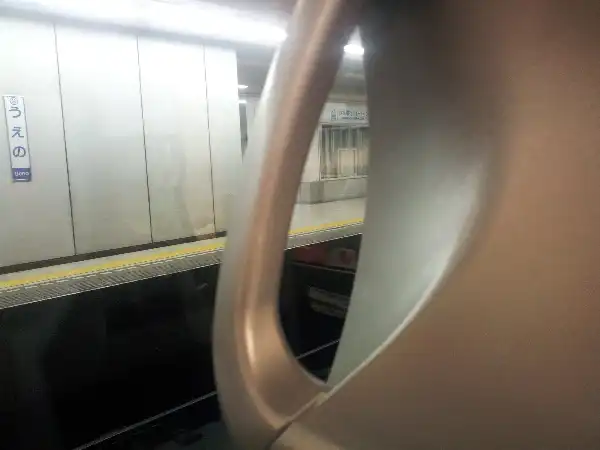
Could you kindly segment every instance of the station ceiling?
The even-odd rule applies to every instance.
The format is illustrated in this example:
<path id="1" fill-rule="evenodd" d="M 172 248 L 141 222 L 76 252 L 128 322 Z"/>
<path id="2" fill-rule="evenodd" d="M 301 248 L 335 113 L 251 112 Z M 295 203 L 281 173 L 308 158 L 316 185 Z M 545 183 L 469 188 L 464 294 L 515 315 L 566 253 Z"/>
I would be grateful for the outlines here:
<path id="1" fill-rule="evenodd" d="M 0 13 L 41 19 L 45 20 L 49 17 L 58 22 L 91 24 L 95 26 L 123 29 L 143 30 L 179 39 L 213 43 L 235 48 L 238 56 L 238 83 L 249 86 L 242 94 L 248 96 L 257 96 L 261 93 L 269 67 L 276 50 L 277 41 L 269 34 L 267 46 L 257 41 L 267 38 L 254 32 L 244 33 L 243 29 L 233 24 L 254 23 L 254 30 L 259 23 L 259 28 L 268 34 L 277 30 L 282 36 L 297 0 L 15 0 L 0 0 Z M 360 101 L 365 99 L 364 77 L 361 58 L 347 56 L 344 59 L 330 97 L 337 100 Z M 229 12 L 219 15 L 221 20 L 227 15 L 231 30 L 226 32 L 226 27 L 215 27 L 215 21 L 207 22 L 209 15 L 216 9 Z M 232 31 L 234 36 L 224 36 Z M 357 36 L 350 38 L 354 42 Z"/>
<path id="2" fill-rule="evenodd" d="M 238 46 L 238 75 L 240 83 L 249 86 L 244 95 L 255 96 L 260 95 L 274 51 L 272 48 L 252 46 Z M 296 0 L 208 0 L 212 3 L 229 7 L 256 17 L 266 18 L 275 22 L 280 23 L 284 26 L 290 19 Z M 331 99 L 354 101 L 364 101 L 366 96 L 362 60 L 345 58 L 339 72 L 331 94 Z"/>

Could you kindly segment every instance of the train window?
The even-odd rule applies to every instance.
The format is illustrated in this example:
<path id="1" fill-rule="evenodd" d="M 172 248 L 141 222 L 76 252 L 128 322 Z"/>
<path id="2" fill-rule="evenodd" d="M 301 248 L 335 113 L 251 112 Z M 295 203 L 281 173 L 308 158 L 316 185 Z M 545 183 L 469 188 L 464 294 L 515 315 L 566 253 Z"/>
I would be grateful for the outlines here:
<path id="1" fill-rule="evenodd" d="M 18 45 L 0 45 L 0 79 L 0 125 L 11 132 L 0 131 L 0 210 L 13 212 L 0 218 L 0 449 L 161 449 L 206 448 L 224 450 L 225 430 L 216 391 L 212 344 L 214 309 L 223 248 L 236 232 L 231 225 L 245 222 L 244 208 L 231 208 L 242 172 L 249 185 L 265 174 L 242 164 L 248 142 L 253 155 L 264 151 L 258 123 L 258 138 L 252 138 L 261 97 L 268 98 L 266 79 L 281 42 L 294 36 L 286 31 L 296 0 L 258 1 L 220 0 L 180 1 L 157 0 L 81 1 L 69 0 L 0 0 L 0 41 L 19 39 Z M 333 362 L 349 305 L 358 260 L 367 186 L 369 123 L 360 36 L 357 31 L 349 38 L 340 67 L 312 130 L 304 138 L 306 159 L 290 225 L 289 249 L 285 252 L 278 299 L 281 328 L 291 351 L 311 374 L 326 381 Z M 276 166 L 267 159 L 264 169 L 295 173 L 290 165 Z M 249 196 L 238 203 L 251 208 Z"/>
<path id="2" fill-rule="evenodd" d="M 326 180 L 366 176 L 368 171 L 369 131 L 368 126 L 351 126 L 353 125 L 341 126 L 323 125 L 320 132 L 320 175 L 322 180 Z"/>

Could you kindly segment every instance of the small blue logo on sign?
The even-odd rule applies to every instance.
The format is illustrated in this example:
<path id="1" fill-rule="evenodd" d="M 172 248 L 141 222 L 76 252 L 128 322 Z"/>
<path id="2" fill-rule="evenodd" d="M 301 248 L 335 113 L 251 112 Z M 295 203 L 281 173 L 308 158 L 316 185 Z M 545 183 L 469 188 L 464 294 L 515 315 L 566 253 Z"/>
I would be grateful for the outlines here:
<path id="1" fill-rule="evenodd" d="M 24 181 L 22 182 L 27 182 L 31 181 L 31 169 L 29 168 L 13 168 L 13 179 L 15 182 Z"/>

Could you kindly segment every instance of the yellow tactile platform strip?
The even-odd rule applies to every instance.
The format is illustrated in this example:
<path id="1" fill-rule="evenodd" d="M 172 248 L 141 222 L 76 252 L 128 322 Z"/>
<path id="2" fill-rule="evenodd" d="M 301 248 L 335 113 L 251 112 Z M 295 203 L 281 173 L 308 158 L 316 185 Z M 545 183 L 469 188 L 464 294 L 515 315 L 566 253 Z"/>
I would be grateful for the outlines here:
<path id="1" fill-rule="evenodd" d="M 147 278 L 219 263 L 221 251 L 226 240 L 221 238 L 218 242 L 205 243 L 199 242 L 191 243 L 176 250 L 167 248 L 157 250 L 151 253 L 137 254 L 123 254 L 121 258 L 101 263 L 88 265 L 45 273 L 38 270 L 36 274 L 24 273 L 22 277 L 18 277 L 0 282 L 0 309 L 18 305 L 110 286 Z M 362 219 L 354 219 L 310 226 L 293 229 L 290 233 L 288 248 L 344 237 L 360 233 L 359 229 L 362 224 Z M 137 276 L 131 273 L 127 277 L 119 276 L 134 271 L 138 272 Z M 63 283 L 77 284 L 70 289 Z M 198 262 L 197 257 L 206 257 Z"/>

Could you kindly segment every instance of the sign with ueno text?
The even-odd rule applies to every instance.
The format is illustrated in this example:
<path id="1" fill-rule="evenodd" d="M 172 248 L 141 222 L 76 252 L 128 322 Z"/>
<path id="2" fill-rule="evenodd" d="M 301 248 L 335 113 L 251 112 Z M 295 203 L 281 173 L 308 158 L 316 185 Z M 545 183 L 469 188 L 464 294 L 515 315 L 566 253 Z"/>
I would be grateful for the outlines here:
<path id="1" fill-rule="evenodd" d="M 10 157 L 12 174 L 12 178 L 14 182 L 27 182 L 31 181 L 31 163 L 29 151 L 24 96 L 14 95 L 3 95 Z"/>

